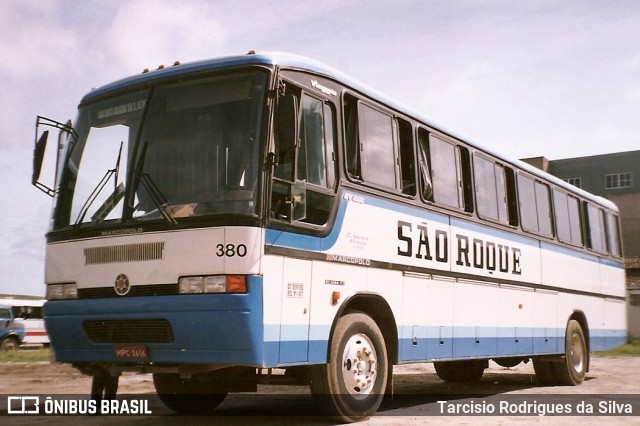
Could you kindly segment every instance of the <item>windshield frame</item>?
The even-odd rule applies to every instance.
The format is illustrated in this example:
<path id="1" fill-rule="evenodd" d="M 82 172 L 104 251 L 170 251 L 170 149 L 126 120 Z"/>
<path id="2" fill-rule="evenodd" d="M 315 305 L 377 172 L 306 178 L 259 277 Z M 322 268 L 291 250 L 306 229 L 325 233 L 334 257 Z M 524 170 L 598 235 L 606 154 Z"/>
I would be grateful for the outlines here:
<path id="1" fill-rule="evenodd" d="M 68 232 L 103 235 L 111 228 L 133 227 L 146 230 L 174 229 L 177 225 L 182 228 L 226 225 L 242 225 L 259 226 L 263 214 L 265 159 L 270 132 L 269 127 L 271 115 L 273 68 L 262 65 L 250 65 L 196 73 L 153 80 L 151 85 L 145 81 L 105 93 L 80 104 L 77 117 L 79 138 L 70 143 L 61 166 L 50 231 L 51 234 Z M 148 113 L 154 102 L 156 92 L 165 88 L 182 84 L 186 85 L 243 75 L 255 83 L 261 79 L 258 93 L 253 91 L 246 102 L 255 109 L 248 114 L 251 118 L 245 121 L 251 125 L 255 134 L 254 147 L 250 149 L 256 163 L 252 165 L 255 175 L 253 202 L 253 210 L 248 213 L 242 213 L 232 210 L 220 213 L 206 213 L 191 217 L 175 217 L 173 211 L 169 211 L 170 221 L 165 213 L 145 220 L 134 217 L 134 191 L 139 187 L 144 170 L 135 170 L 140 163 L 144 145 L 142 137 L 149 120 Z M 86 143 L 88 132 L 83 126 L 91 128 L 91 123 L 82 125 L 83 115 L 102 103 L 146 91 L 144 107 L 140 109 L 141 116 L 135 139 L 129 141 L 129 161 L 120 165 L 120 173 L 126 172 L 126 187 L 122 205 L 115 208 L 122 210 L 117 219 L 104 220 L 97 223 L 86 222 L 75 224 L 71 208 L 77 177 L 77 172 L 72 163 L 76 149 Z M 158 205 L 158 210 L 165 210 L 167 206 Z M 107 187 L 112 187 L 113 182 L 108 182 Z M 112 190 L 104 189 L 106 195 Z M 114 162 L 113 166 L 116 171 L 118 167 Z M 102 202 L 96 202 L 96 208 Z"/>

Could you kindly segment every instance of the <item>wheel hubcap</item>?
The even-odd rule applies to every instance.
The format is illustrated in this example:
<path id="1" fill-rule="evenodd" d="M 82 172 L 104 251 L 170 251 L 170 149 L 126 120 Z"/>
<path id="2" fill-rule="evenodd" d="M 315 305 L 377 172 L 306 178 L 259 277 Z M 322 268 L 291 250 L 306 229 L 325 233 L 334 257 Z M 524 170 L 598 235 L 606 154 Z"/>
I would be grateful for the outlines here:
<path id="1" fill-rule="evenodd" d="M 370 339 L 365 334 L 356 334 L 349 339 L 345 346 L 342 359 L 342 374 L 345 386 L 348 392 L 356 399 L 362 399 L 372 393 L 377 375 L 377 358 L 375 349 Z"/>
<path id="2" fill-rule="evenodd" d="M 584 363 L 584 348 L 581 339 L 579 335 L 576 334 L 571 337 L 569 359 L 571 367 L 573 368 L 575 372 L 580 373 L 583 371 Z"/>

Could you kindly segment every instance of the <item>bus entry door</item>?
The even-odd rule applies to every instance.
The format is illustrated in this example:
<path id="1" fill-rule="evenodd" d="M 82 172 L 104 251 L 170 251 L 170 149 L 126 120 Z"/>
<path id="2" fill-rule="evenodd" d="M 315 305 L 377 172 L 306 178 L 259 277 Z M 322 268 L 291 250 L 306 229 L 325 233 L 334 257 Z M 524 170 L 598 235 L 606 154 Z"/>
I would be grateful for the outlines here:
<path id="1" fill-rule="evenodd" d="M 283 286 L 281 320 L 279 362 L 283 363 L 306 362 L 308 358 L 308 352 L 310 313 L 311 273 L 312 263 L 308 261 L 284 258 Z"/>

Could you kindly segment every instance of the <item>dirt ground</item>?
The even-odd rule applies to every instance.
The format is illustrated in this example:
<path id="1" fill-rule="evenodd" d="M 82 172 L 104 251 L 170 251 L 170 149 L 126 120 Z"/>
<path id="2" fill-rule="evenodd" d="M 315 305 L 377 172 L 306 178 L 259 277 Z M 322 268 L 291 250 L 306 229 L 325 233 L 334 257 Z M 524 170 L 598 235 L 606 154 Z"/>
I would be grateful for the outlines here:
<path id="1" fill-rule="evenodd" d="M 358 424 L 365 425 L 377 425 L 462 424 L 466 425 L 525 424 L 551 424 L 574 425 L 579 421 L 584 424 L 640 424 L 640 393 L 640 357 L 592 357 L 591 368 L 583 384 L 575 387 L 564 386 L 544 387 L 538 384 L 531 363 L 509 368 L 501 367 L 492 362 L 479 383 L 471 385 L 443 383 L 437 376 L 431 364 L 417 364 L 394 367 L 394 391 L 400 397 L 384 402 L 377 415 Z M 306 386 L 259 385 L 259 394 L 230 394 L 212 417 L 206 417 L 207 421 L 228 424 L 302 424 L 324 425 L 333 423 L 317 415 L 317 410 Z M 621 404 L 632 402 L 634 411 L 633 416 L 566 417 L 562 416 L 469 416 L 431 415 L 440 413 L 452 404 L 484 401 L 497 407 L 500 401 L 522 398 L 535 403 L 538 397 L 545 402 L 561 401 L 565 398 L 591 399 L 615 393 L 614 399 Z M 90 392 L 91 378 L 81 374 L 66 364 L 48 363 L 1 363 L 0 368 L 0 395 L 4 400 L 7 395 L 70 395 L 82 398 Z M 118 394 L 150 396 L 149 408 L 154 416 L 118 417 L 114 416 L 70 417 L 41 416 L 29 418 L 29 423 L 59 424 L 89 421 L 93 424 L 137 423 L 170 424 L 196 424 L 206 419 L 191 417 L 178 417 L 153 396 L 155 392 L 151 375 L 126 373 L 121 377 Z M 7 416 L 7 401 L 0 401 L 0 424 L 25 424 L 25 418 L 21 416 Z M 437 402 L 447 400 L 447 406 Z"/>

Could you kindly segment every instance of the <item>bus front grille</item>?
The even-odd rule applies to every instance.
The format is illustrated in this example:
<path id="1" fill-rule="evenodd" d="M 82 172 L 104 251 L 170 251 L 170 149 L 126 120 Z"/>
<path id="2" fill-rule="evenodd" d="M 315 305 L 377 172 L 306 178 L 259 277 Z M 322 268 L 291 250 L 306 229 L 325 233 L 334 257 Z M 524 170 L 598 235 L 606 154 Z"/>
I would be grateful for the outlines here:
<path id="1" fill-rule="evenodd" d="M 178 284 L 156 284 L 154 285 L 134 285 L 126 295 L 120 296 L 115 292 L 114 287 L 106 287 L 94 288 L 78 289 L 78 298 L 81 299 L 109 298 L 114 297 L 135 297 L 158 296 L 162 296 L 175 295 L 179 294 Z"/>
<path id="2" fill-rule="evenodd" d="M 169 322 L 165 319 L 136 319 L 132 320 L 91 320 L 85 321 L 83 325 L 85 333 L 90 340 L 95 343 L 170 343 L 174 341 L 172 329 Z"/>
<path id="3" fill-rule="evenodd" d="M 109 246 L 84 248 L 85 260 L 85 264 L 90 265 L 128 262 L 133 262 L 159 260 L 163 259 L 164 248 L 165 242 L 153 242 L 149 243 L 141 243 Z"/>

